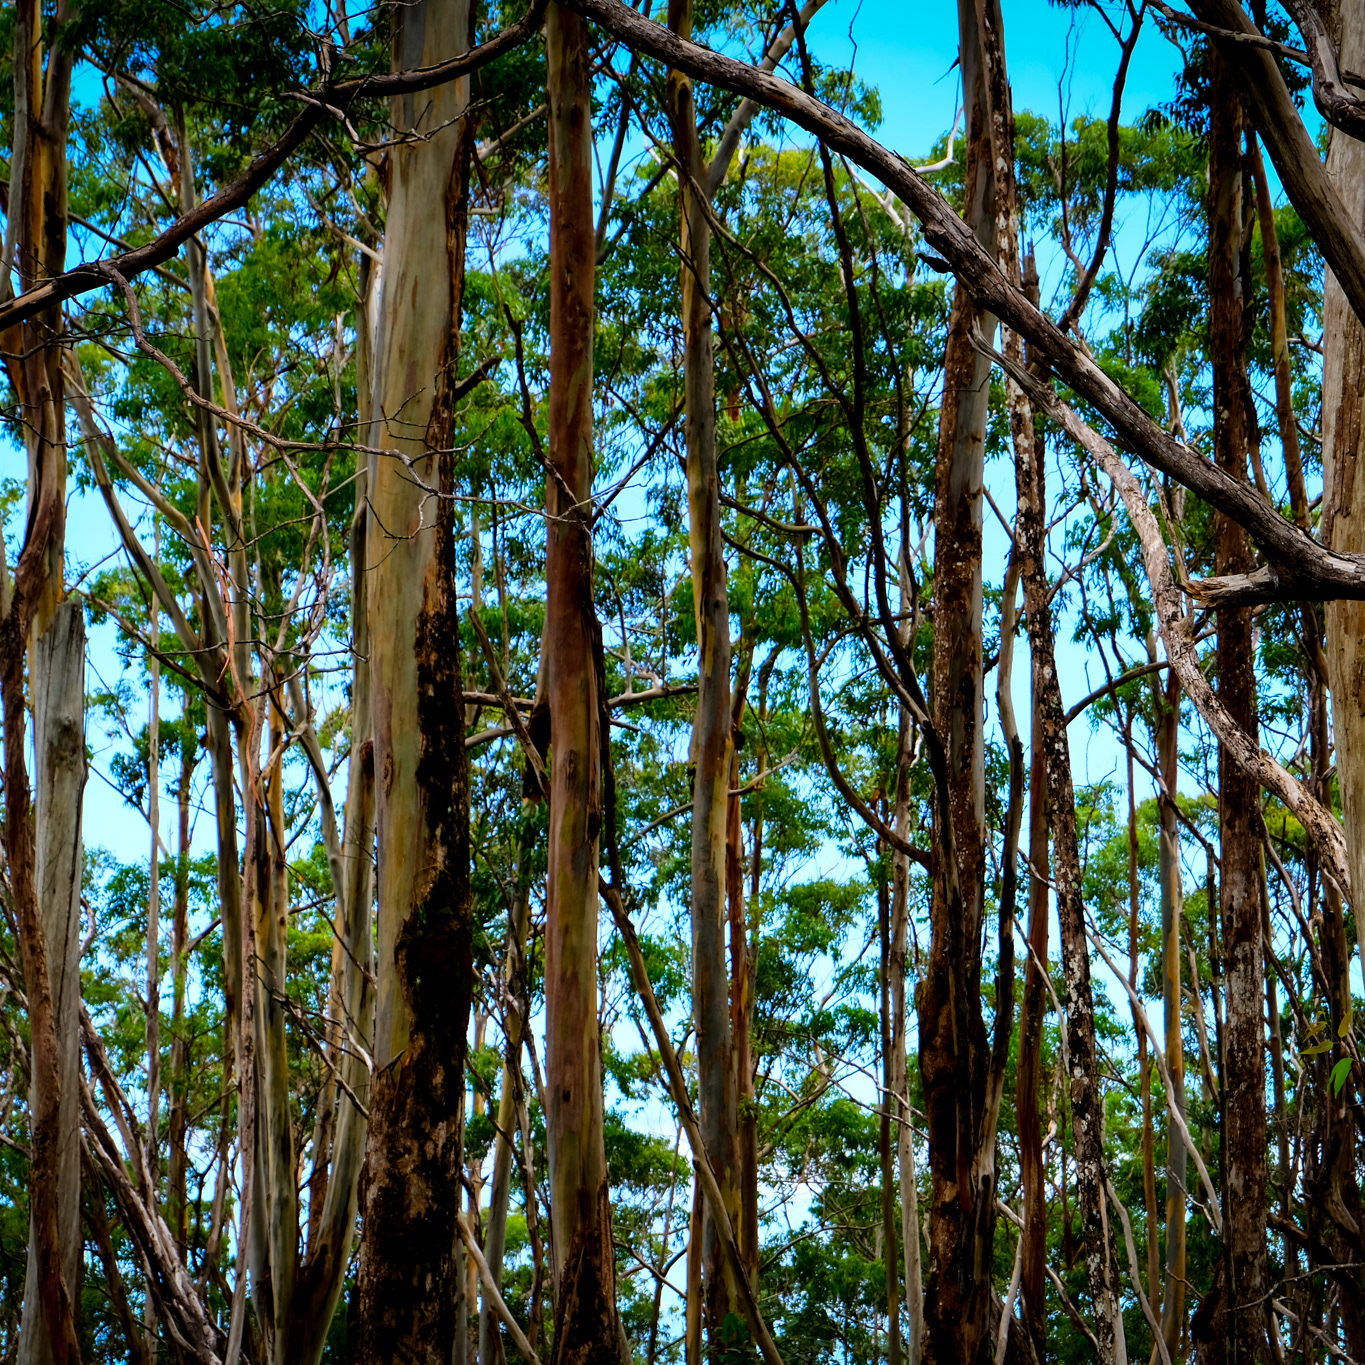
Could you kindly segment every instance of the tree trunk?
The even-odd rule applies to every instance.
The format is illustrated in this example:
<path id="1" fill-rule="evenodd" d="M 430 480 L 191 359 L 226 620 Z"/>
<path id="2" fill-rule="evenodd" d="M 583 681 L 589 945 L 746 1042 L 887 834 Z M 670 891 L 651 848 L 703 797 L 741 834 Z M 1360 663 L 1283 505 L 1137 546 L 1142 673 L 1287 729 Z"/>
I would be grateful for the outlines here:
<path id="1" fill-rule="evenodd" d="M 550 369 L 544 651 L 551 718 L 551 759 L 545 955 L 547 1131 L 557 1286 L 553 1365 L 615 1361 L 621 1345 L 603 1129 L 603 1097 L 597 1003 L 597 954 L 599 837 L 604 817 L 599 694 L 595 659 L 591 529 L 593 352 L 595 247 L 592 199 L 591 55 L 586 21 L 554 2 L 547 13 L 550 251 Z"/>
<path id="2" fill-rule="evenodd" d="M 6 785 L 10 838 L 25 844 L 32 881 L 25 891 L 15 884 L 13 897 L 33 896 L 37 923 L 27 926 L 25 909 L 16 905 L 22 938 L 30 928 L 45 941 L 21 944 L 34 1033 L 31 1081 L 33 1216 L 18 1355 L 21 1365 L 42 1365 L 76 1359 L 74 1320 L 81 1260 L 79 1117 L 79 945 L 81 861 L 81 802 L 84 784 L 84 623 L 80 604 L 63 604 L 67 464 L 64 387 L 61 360 L 61 306 L 43 311 L 6 340 L 7 363 L 19 406 L 28 459 L 27 573 L 17 576 L 6 610 L 22 639 L 6 641 L 7 648 L 29 645 L 37 808 L 29 816 L 26 774 L 22 794 Z M 15 15 L 15 144 L 12 150 L 10 198 L 1 291 L 10 294 L 11 267 L 17 267 L 24 292 L 64 270 L 67 232 L 67 137 L 73 48 L 56 33 L 45 65 L 43 19 L 38 0 L 21 0 Z M 23 721 L 6 697 L 5 739 L 22 743 Z M 46 1038 L 45 999 L 51 1009 L 52 1038 Z M 5 664 L 22 672 L 22 661 L 11 657 Z M 20 676 L 5 682 L 23 687 Z"/>
<path id="3" fill-rule="evenodd" d="M 689 759 L 694 768 L 691 868 L 693 1006 L 701 1130 L 733 1226 L 740 1224 L 738 1097 L 726 948 L 727 835 L 732 747 L 730 691 L 731 652 L 727 576 L 720 512 L 709 260 L 711 237 L 704 186 L 707 178 L 690 79 L 678 71 L 669 71 L 668 97 L 679 175 L 682 230 L 680 283 L 685 402 L 690 561 L 698 645 L 698 692 Z M 705 1329 L 712 1351 L 720 1350 L 725 1319 L 741 1311 L 739 1293 L 708 1209 L 704 1216 L 702 1260 Z M 669 0 L 669 27 L 686 40 L 692 39 L 692 0 Z"/>
<path id="4" fill-rule="evenodd" d="M 962 901 L 960 911 L 951 905 L 940 875 L 935 878 L 928 963 L 919 999 L 920 1063 L 927 1115 L 932 1183 L 928 1282 L 926 1290 L 926 1359 L 936 1362 L 972 1362 L 990 1346 L 992 1313 L 990 1302 L 995 1189 L 977 1190 L 970 1185 L 976 1137 L 984 1102 L 989 1043 L 980 1004 L 985 852 L 982 629 L 982 495 L 990 365 L 970 341 L 973 327 L 992 337 L 995 319 L 980 312 L 960 284 L 955 291 L 944 363 L 944 392 L 938 443 L 934 583 L 934 721 L 947 753 L 949 792 Z M 990 154 L 990 113 L 975 6 L 964 0 L 958 5 L 965 116 L 967 223 L 988 253 L 996 255 L 996 189 Z"/>
<path id="5" fill-rule="evenodd" d="M 1180 777 L 1178 751 L 1180 687 L 1173 670 L 1167 679 L 1164 699 L 1158 702 L 1160 708 L 1156 744 L 1161 783 L 1159 798 L 1159 869 L 1162 929 L 1164 1053 L 1177 1108 L 1182 1117 L 1186 1114 L 1181 987 L 1181 919 L 1183 911 L 1179 839 L 1174 802 Z M 1187 1152 L 1178 1126 L 1168 1121 L 1165 1214 L 1166 1238 L 1166 1271 L 1162 1302 L 1162 1332 L 1168 1351 L 1174 1355 L 1185 1327 Z"/>
<path id="6" fill-rule="evenodd" d="M 1022 549 L 1023 579 L 1029 639 L 1033 655 L 1039 735 L 1046 768 L 1054 852 L 1053 869 L 1066 989 L 1066 1042 L 1069 1059 L 1076 1182 L 1083 1224 L 1088 1279 L 1095 1312 L 1095 1331 L 1102 1365 L 1127 1359 L 1117 1273 L 1108 1221 L 1103 1146 L 1103 1108 L 1084 906 L 1081 895 L 1081 869 L 1070 753 L 1053 643 L 1049 585 L 1044 567 L 1044 504 L 1035 484 L 1036 459 L 1027 459 L 1022 445 L 1015 453 L 1018 507 L 1016 536 Z"/>
<path id="7" fill-rule="evenodd" d="M 80 894 L 83 870 L 81 815 L 85 779 L 85 632 L 82 602 L 70 598 L 57 608 L 48 630 L 35 641 L 32 652 L 36 794 L 35 889 L 46 947 L 60 1059 L 59 1148 L 55 1170 L 62 1276 L 74 1304 L 77 1300 L 82 1247 L 80 1221 Z M 38 1241 L 36 1230 L 30 1241 L 19 1360 L 25 1365 L 44 1365 L 55 1359 L 38 1289 Z M 35 1114 L 38 1107 L 36 1094 L 30 1102 Z M 46 1178 L 35 1168 L 34 1179 Z"/>
<path id="8" fill-rule="evenodd" d="M 1270 1358 L 1266 1232 L 1265 999 L 1260 900 L 1259 783 L 1220 745 L 1219 776 L 1221 868 L 1219 900 L 1226 980 L 1225 1084 L 1223 1114 L 1226 1193 L 1225 1254 L 1228 1277 L 1227 1306 L 1231 1359 L 1246 1365 Z M 1242 252 L 1244 183 L 1241 171 L 1242 110 L 1231 71 L 1217 54 L 1211 57 L 1209 198 L 1210 346 L 1214 379 L 1214 443 L 1216 463 L 1235 479 L 1245 482 L 1251 405 L 1244 350 L 1245 281 Z M 1243 607 L 1220 607 L 1217 612 L 1217 693 L 1230 715 L 1254 741 L 1257 728 L 1251 611 Z M 1242 528 L 1220 513 L 1215 522 L 1217 573 L 1246 573 L 1255 567 L 1249 539 Z"/>
<path id="9" fill-rule="evenodd" d="M 402 454 L 372 456 L 369 477 L 371 521 L 367 538 L 371 685 L 378 864 L 377 1014 L 364 1201 L 364 1237 L 357 1293 L 358 1362 L 448 1362 L 454 1345 L 464 1257 L 459 1253 L 466 1035 L 472 990 L 467 761 L 462 720 L 451 443 L 464 261 L 470 140 L 467 76 L 423 95 L 395 97 L 390 116 L 396 128 L 418 130 L 421 139 L 390 151 L 390 188 L 379 328 L 374 341 L 371 446 Z M 397 70 L 433 64 L 467 51 L 473 31 L 469 0 L 421 0 L 394 12 L 393 57 Z"/>
<path id="10" fill-rule="evenodd" d="M 168 1218 L 182 1262 L 188 1248 L 188 1155 L 190 1046 L 186 1028 L 188 974 L 190 821 L 192 806 L 192 781 L 197 759 L 197 749 L 187 703 L 181 722 L 181 752 L 177 795 L 178 827 L 177 854 L 172 915 L 171 968 L 172 984 L 171 1047 L 168 1083 L 167 1188 Z"/>
<path id="11" fill-rule="evenodd" d="M 522 802 L 513 903 L 509 909 L 508 937 L 503 974 L 507 1035 L 498 1111 L 494 1163 L 483 1251 L 497 1288 L 501 1289 L 514 1152 L 510 1136 L 518 1129 L 518 1101 L 523 1085 L 520 1057 L 523 1046 L 523 1015 L 527 1007 L 526 986 L 526 958 L 530 913 L 531 861 L 539 823 L 535 802 Z M 487 1296 L 482 1300 L 479 1317 L 479 1365 L 498 1365 L 497 1323 Z"/>
<path id="12" fill-rule="evenodd" d="M 1038 703 L 1040 683 L 1035 666 L 1032 671 L 1031 765 L 1029 799 L 1029 881 L 1028 960 L 1026 964 L 1021 1015 L 1016 1097 L 1024 1219 L 1021 1276 L 1023 1319 L 1039 1361 L 1045 1358 L 1047 1313 L 1045 1286 L 1047 1218 L 1041 1104 L 1043 1025 L 1048 1003 L 1048 985 L 1045 977 L 1049 948 L 1049 892 L 1047 880 L 1049 845 L 1046 768 L 1042 745 L 1042 723 Z M 1040 460 L 1037 466 L 1038 492 L 1042 496 L 1043 472 Z"/>
<path id="13" fill-rule="evenodd" d="M 1365 552 L 1365 428 L 1361 379 L 1365 371 L 1365 331 L 1330 268 L 1324 269 L 1322 404 L 1321 409 L 1323 479 L 1322 542 L 1334 552 Z M 1332 699 L 1337 772 L 1354 887 L 1365 887 L 1365 602 L 1329 601 L 1325 607 L 1326 658 Z M 1334 132 L 1327 160 L 1328 173 L 1347 211 L 1358 222 L 1365 216 L 1365 143 Z M 1335 0 L 1331 22 L 1342 70 L 1357 70 L 1365 60 L 1365 0 Z M 1357 940 L 1365 963 L 1365 915 L 1356 915 Z"/>
<path id="14" fill-rule="evenodd" d="M 924 1328 L 921 1234 L 912 1117 L 909 1101 L 908 1022 L 909 856 L 896 849 L 892 859 L 891 935 L 889 960 L 891 999 L 891 1067 L 887 1084 L 895 1098 L 895 1118 L 905 1302 L 907 1311 L 906 1356 L 909 1365 L 919 1365 L 923 1352 Z M 895 794 L 895 833 L 908 843 L 912 832 L 911 772 L 915 758 L 914 737 L 908 712 L 900 706 L 899 713 Z M 900 585 L 900 610 L 903 621 L 911 609 L 910 586 L 903 570 Z M 903 631 L 908 644 L 909 630 L 908 619 Z M 909 511 L 903 501 L 903 519 Z"/>

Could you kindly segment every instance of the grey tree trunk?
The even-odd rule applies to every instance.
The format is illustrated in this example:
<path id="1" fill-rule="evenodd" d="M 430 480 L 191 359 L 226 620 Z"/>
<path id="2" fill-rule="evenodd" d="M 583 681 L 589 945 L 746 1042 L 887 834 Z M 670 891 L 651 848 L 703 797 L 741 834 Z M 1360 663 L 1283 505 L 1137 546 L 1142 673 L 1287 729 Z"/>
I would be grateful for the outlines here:
<path id="1" fill-rule="evenodd" d="M 87 773 L 85 747 L 85 629 L 82 602 L 68 598 L 57 607 L 49 629 L 34 642 L 32 653 L 35 752 L 36 884 L 39 911 L 46 941 L 61 1060 L 60 1143 L 57 1177 L 63 1278 L 74 1299 L 78 1292 L 82 1245 L 80 1229 L 80 1093 L 79 1089 L 81 880 L 83 871 L 82 802 Z M 35 1242 L 30 1239 L 18 1359 L 21 1365 L 48 1365 L 54 1356 L 39 1301 Z"/>

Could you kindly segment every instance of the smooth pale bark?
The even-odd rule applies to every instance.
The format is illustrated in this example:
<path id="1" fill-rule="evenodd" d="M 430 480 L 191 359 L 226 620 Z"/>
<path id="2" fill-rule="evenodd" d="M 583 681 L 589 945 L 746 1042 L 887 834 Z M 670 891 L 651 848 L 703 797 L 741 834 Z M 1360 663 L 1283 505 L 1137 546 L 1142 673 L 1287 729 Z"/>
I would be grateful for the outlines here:
<path id="1" fill-rule="evenodd" d="M 550 361 L 546 541 L 547 596 L 543 646 L 551 722 L 551 767 L 545 948 L 547 1126 L 556 1289 L 553 1365 L 615 1361 L 621 1349 L 603 1125 L 603 1096 L 597 1004 L 598 840 L 604 816 L 600 695 L 594 647 L 591 520 L 593 339 L 595 254 L 591 104 L 591 54 L 587 26 L 580 16 L 552 2 L 547 13 L 550 254 Z"/>
<path id="2" fill-rule="evenodd" d="M 946 751 L 949 797 L 961 900 L 956 906 L 946 891 L 942 868 L 934 882 L 928 959 L 919 995 L 919 1057 L 927 1117 L 931 1192 L 925 1358 L 938 1363 L 975 1361 L 991 1344 L 991 1252 L 995 1219 L 995 1188 L 974 1188 L 972 1176 L 984 1106 L 989 1043 L 981 1008 L 981 958 L 986 862 L 982 629 L 982 540 L 984 445 L 989 393 L 989 361 L 971 344 L 974 329 L 993 335 L 994 319 L 982 313 L 962 286 L 955 290 L 944 360 L 944 392 L 938 440 L 934 578 L 934 722 Z M 996 184 L 991 161 L 990 107 L 976 9 L 969 0 L 959 3 L 960 60 L 964 95 L 966 162 L 965 221 L 989 257 L 996 257 Z M 937 859 L 949 844 L 942 829 L 936 830 Z M 988 6 L 998 23 L 998 5 Z"/>
<path id="3" fill-rule="evenodd" d="M 450 447 L 463 279 L 470 138 L 467 79 L 462 77 L 425 96 L 398 96 L 389 110 L 394 126 L 422 136 L 389 152 L 390 177 L 382 293 L 373 348 L 371 448 L 368 539 L 370 666 L 377 843 L 378 984 L 362 1251 L 356 1306 L 359 1362 L 448 1362 L 454 1345 L 464 1263 L 456 1225 L 461 1203 L 465 1042 L 471 995 L 467 758 L 463 738 Z M 393 56 L 395 70 L 428 66 L 468 51 L 473 16 L 467 0 L 425 0 L 394 11 Z"/>
<path id="4" fill-rule="evenodd" d="M 79 1086 L 80 990 L 79 956 L 81 917 L 80 892 L 83 869 L 81 813 L 87 771 L 85 749 L 85 632 L 82 602 L 70 599 L 58 605 L 48 630 L 34 642 L 33 666 L 36 802 L 35 838 L 37 902 L 46 943 L 63 1083 L 59 1103 L 59 1146 L 56 1169 L 63 1278 L 74 1298 L 79 1283 L 82 1243 L 80 1232 L 80 1097 Z M 18 1358 L 25 1365 L 45 1365 L 54 1358 L 38 1293 L 37 1237 L 30 1239 L 26 1288 Z"/>
<path id="5" fill-rule="evenodd" d="M 1259 785 L 1221 745 L 1219 756 L 1220 870 L 1219 885 L 1226 986 L 1223 1117 L 1225 1197 L 1226 1320 L 1232 1361 L 1245 1365 L 1271 1358 L 1267 1332 L 1269 1283 L 1266 1240 L 1265 998 L 1260 899 Z M 1213 56 L 1210 101 L 1209 235 L 1210 347 L 1213 371 L 1214 448 L 1217 465 L 1235 479 L 1246 480 L 1249 437 L 1250 395 L 1243 338 L 1246 282 L 1242 276 L 1243 180 L 1241 171 L 1242 113 L 1232 76 L 1221 56 Z M 1224 605 L 1216 612 L 1218 696 L 1230 716 L 1253 741 L 1257 732 L 1254 650 L 1250 608 Z M 1215 562 L 1219 575 L 1247 573 L 1255 563 L 1246 531 L 1223 514 L 1215 515 Z"/>

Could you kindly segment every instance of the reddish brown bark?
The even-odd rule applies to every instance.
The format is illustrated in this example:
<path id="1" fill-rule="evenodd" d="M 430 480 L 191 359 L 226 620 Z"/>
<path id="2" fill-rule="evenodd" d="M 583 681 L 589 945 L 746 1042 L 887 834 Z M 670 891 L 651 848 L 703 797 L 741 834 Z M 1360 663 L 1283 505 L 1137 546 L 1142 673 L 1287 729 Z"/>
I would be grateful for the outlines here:
<path id="1" fill-rule="evenodd" d="M 584 1365 L 618 1359 L 623 1341 L 616 1306 L 614 1257 L 603 1133 L 603 1097 L 596 995 L 599 837 L 604 817 L 601 716 L 593 641 L 591 505 L 595 237 L 592 201 L 591 61 L 587 27 L 581 16 L 552 3 L 547 14 L 550 252 L 550 368 L 546 543 L 547 603 L 543 646 L 551 723 L 551 762 L 545 951 L 547 1131 L 557 1284 L 554 1365 Z"/>
<path id="2" fill-rule="evenodd" d="M 919 1001 L 920 1064 L 926 1107 L 932 1184 L 925 1311 L 927 1360 L 971 1362 L 989 1347 L 991 1250 L 995 1218 L 993 1189 L 973 1189 L 972 1167 L 984 1104 L 989 1042 L 980 1004 L 985 865 L 982 628 L 982 490 L 990 363 L 971 345 L 971 330 L 993 331 L 993 324 L 960 285 L 955 292 L 944 362 L 944 396 L 940 418 L 935 519 L 934 608 L 934 722 L 946 749 L 950 806 L 961 904 L 952 904 L 942 873 L 935 878 L 929 953 Z M 960 4 L 960 52 L 966 114 L 966 220 L 987 253 L 996 255 L 996 187 L 990 155 L 990 112 L 975 7 Z M 946 841 L 940 828 L 936 844 L 939 859 Z"/>

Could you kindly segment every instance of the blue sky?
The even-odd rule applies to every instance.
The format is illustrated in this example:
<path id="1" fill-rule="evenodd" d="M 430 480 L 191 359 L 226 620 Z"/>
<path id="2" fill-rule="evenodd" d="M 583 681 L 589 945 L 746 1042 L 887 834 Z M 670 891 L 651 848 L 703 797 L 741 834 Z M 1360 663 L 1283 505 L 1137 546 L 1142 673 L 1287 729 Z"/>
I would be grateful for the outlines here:
<path id="1" fill-rule="evenodd" d="M 851 61 L 864 80 L 880 89 L 885 122 L 877 135 L 892 149 L 912 159 L 922 155 L 952 122 L 959 86 L 956 71 L 958 17 L 956 5 L 944 3 L 899 3 L 895 0 L 833 0 L 814 18 L 809 35 L 812 47 L 826 63 Z M 1070 114 L 1108 114 L 1119 49 L 1102 18 L 1091 9 L 1065 10 L 1044 0 L 1005 0 L 1003 7 L 1007 62 L 1016 110 L 1028 109 L 1057 118 L 1059 80 L 1069 46 L 1074 55 L 1065 92 Z M 1132 61 L 1124 98 L 1125 119 L 1169 98 L 1180 57 L 1148 18 Z"/>

